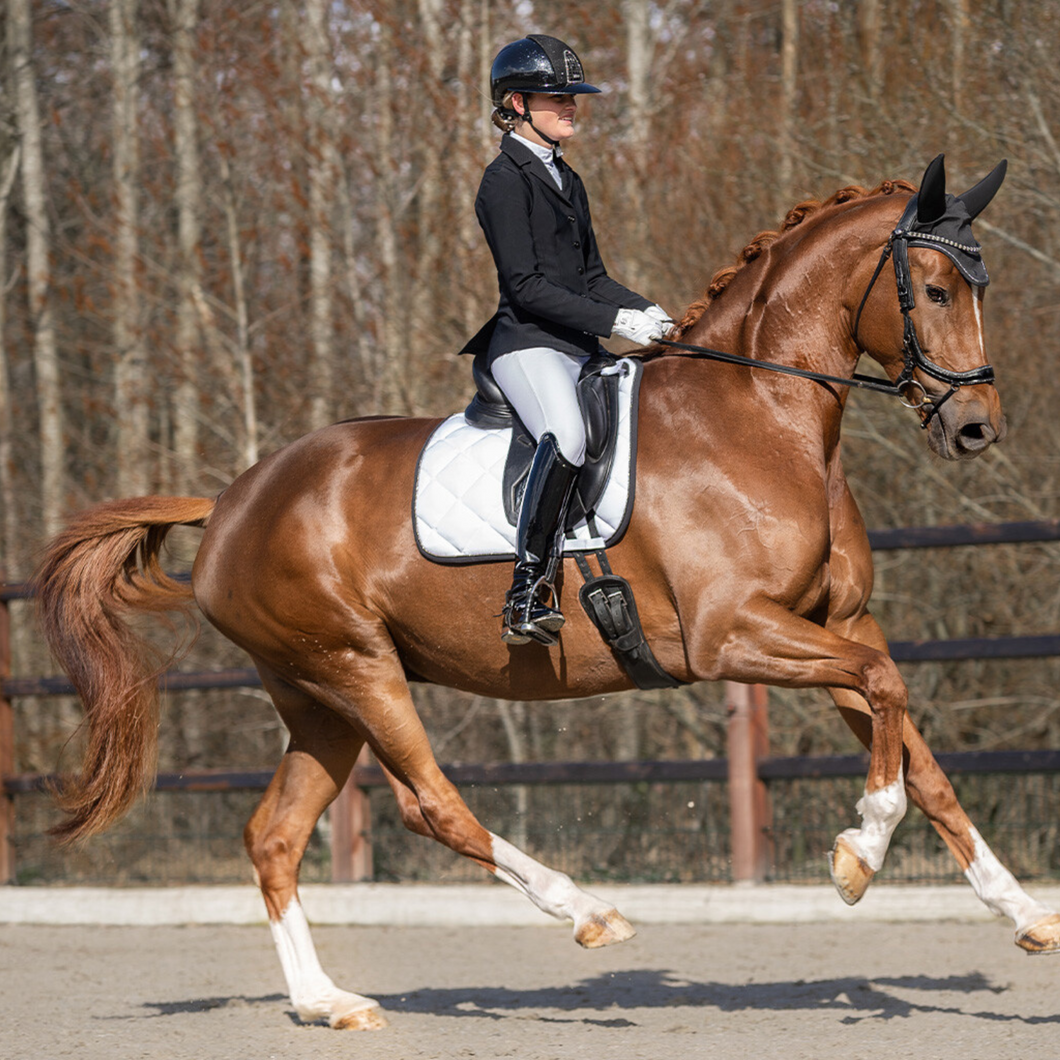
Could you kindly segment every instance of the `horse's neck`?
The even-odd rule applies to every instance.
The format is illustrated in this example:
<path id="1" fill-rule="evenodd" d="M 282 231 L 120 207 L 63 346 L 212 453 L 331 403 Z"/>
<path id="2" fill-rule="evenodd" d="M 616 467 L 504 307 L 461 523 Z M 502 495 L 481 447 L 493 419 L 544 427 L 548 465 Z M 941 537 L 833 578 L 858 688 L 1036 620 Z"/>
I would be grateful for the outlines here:
<path id="1" fill-rule="evenodd" d="M 742 268 L 685 337 L 684 341 L 733 353 L 755 360 L 790 366 L 847 378 L 853 376 L 860 354 L 852 336 L 851 299 L 869 272 L 893 222 L 895 202 L 869 202 L 861 209 L 842 209 L 812 220 L 781 237 L 755 261 Z M 758 384 L 763 403 L 803 401 L 828 417 L 840 417 L 847 394 L 846 388 L 830 389 L 814 383 L 778 386 L 779 374 L 740 369 L 749 372 Z"/>
<path id="2" fill-rule="evenodd" d="M 868 278 L 901 210 L 901 203 L 890 196 L 876 196 L 828 207 L 783 234 L 756 259 L 739 270 L 717 300 L 710 304 L 691 332 L 688 341 L 717 346 L 750 358 L 800 366 L 831 374 L 852 375 L 859 354 L 852 335 L 851 303 L 852 289 L 868 285 Z"/>

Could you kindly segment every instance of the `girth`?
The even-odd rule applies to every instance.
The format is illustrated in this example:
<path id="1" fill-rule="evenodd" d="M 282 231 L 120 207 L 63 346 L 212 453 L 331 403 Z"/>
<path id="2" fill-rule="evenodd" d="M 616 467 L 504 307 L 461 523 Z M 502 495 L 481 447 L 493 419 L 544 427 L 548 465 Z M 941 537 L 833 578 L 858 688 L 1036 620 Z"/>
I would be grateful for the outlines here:
<path id="1" fill-rule="evenodd" d="M 586 459 L 578 477 L 567 517 L 566 530 L 574 527 L 592 513 L 604 490 L 613 464 L 618 431 L 619 377 L 622 369 L 616 358 L 602 350 L 583 365 L 577 386 L 577 395 L 586 431 Z M 512 428 L 512 437 L 504 469 L 502 492 L 505 515 L 511 525 L 517 525 L 519 509 L 536 446 L 536 442 L 507 400 L 489 370 L 487 353 L 483 351 L 475 354 L 472 371 L 478 391 L 464 412 L 467 423 L 483 429 Z"/>

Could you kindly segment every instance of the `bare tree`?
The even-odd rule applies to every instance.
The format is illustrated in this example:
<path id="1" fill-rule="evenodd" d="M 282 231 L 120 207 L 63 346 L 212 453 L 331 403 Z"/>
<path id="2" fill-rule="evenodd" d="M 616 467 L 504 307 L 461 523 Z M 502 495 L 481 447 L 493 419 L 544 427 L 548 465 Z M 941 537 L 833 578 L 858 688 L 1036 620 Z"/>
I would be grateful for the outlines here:
<path id="1" fill-rule="evenodd" d="M 777 208 L 780 215 L 789 208 L 793 197 L 795 137 L 794 126 L 798 120 L 797 109 L 799 37 L 798 0 L 782 0 L 781 69 L 781 94 L 779 110 L 779 149 L 777 191 L 778 199 Z"/>
<path id="2" fill-rule="evenodd" d="M 954 106 L 959 106 L 962 94 L 965 72 L 966 43 L 969 32 L 969 17 L 968 0 L 949 0 L 953 25 L 952 34 L 952 99 Z"/>
<path id="3" fill-rule="evenodd" d="M 227 247 L 230 266 L 236 332 L 235 339 L 227 343 L 232 352 L 233 365 L 229 365 L 227 359 L 222 362 L 221 369 L 241 398 L 242 424 L 242 459 L 246 467 L 258 461 L 258 423 L 250 339 L 250 317 L 239 220 L 239 203 L 232 168 L 226 153 L 222 150 L 218 156 L 222 180 L 222 194 L 226 227 Z M 208 317 L 213 322 L 213 313 Z"/>
<path id="4" fill-rule="evenodd" d="M 40 441 L 42 519 L 45 533 L 55 533 L 60 527 L 63 504 L 64 470 L 64 439 L 59 366 L 51 287 L 51 228 L 45 204 L 46 173 L 44 164 L 39 106 L 32 55 L 32 26 L 29 0 L 8 0 L 11 42 L 11 60 L 16 86 L 16 102 L 21 149 L 21 182 L 27 229 L 26 246 L 27 289 L 32 331 Z"/>
<path id="5" fill-rule="evenodd" d="M 857 11 L 857 25 L 861 74 L 870 103 L 875 103 L 880 97 L 882 88 L 883 54 L 881 46 L 882 14 L 880 0 L 859 0 Z"/>
<path id="6" fill-rule="evenodd" d="M 397 176 L 393 162 L 395 144 L 393 86 L 393 27 L 384 20 L 380 25 L 376 53 L 375 80 L 373 95 L 376 126 L 374 165 L 378 204 L 376 219 L 376 250 L 383 279 L 383 294 L 380 349 L 381 355 L 376 372 L 376 407 L 383 413 L 401 413 L 407 411 L 402 360 L 402 347 L 404 302 L 402 296 L 404 285 L 398 258 L 396 227 L 400 206 Z"/>
<path id="7" fill-rule="evenodd" d="M 631 229 L 628 259 L 623 270 L 625 282 L 639 291 L 647 286 L 647 278 L 644 274 L 644 262 L 649 241 L 648 215 L 646 210 L 632 207 L 642 201 L 641 163 L 649 156 L 651 135 L 650 123 L 652 110 L 651 85 L 651 72 L 654 49 L 654 35 L 650 27 L 650 0 L 625 0 L 626 44 L 628 71 L 628 105 L 629 131 L 625 150 L 629 161 L 625 200 L 631 207 L 628 218 Z"/>
<path id="8" fill-rule="evenodd" d="M 115 403 L 118 438 L 117 450 L 118 490 L 124 494 L 143 494 L 149 487 L 149 418 L 146 359 L 141 322 L 141 296 L 139 281 L 139 193 L 140 175 L 139 102 L 140 44 L 138 28 L 138 0 L 113 0 L 109 6 L 110 58 L 113 82 L 112 99 L 113 167 L 115 213 L 114 312 L 113 331 L 116 358 Z"/>
<path id="9" fill-rule="evenodd" d="M 177 165 L 176 188 L 178 258 L 177 265 L 176 348 L 179 372 L 173 403 L 173 439 L 179 488 L 186 491 L 191 485 L 191 469 L 195 466 L 199 441 L 199 378 L 202 362 L 202 334 L 200 306 L 203 302 L 201 255 L 203 203 L 203 182 L 198 135 L 198 114 L 195 101 L 196 63 L 196 31 L 200 17 L 200 0 L 169 0 L 170 17 L 173 24 L 174 145 Z"/>
<path id="10" fill-rule="evenodd" d="M 334 330 L 332 256 L 331 237 L 337 180 L 337 169 L 331 119 L 333 107 L 331 51 L 327 23 L 329 6 L 326 0 L 308 0 L 301 23 L 302 47 L 308 67 L 308 101 L 305 109 L 309 150 L 310 335 L 311 351 L 310 386 L 310 426 L 315 429 L 326 426 L 333 419 Z"/>
<path id="11" fill-rule="evenodd" d="M 0 507 L 3 511 L 2 539 L 0 539 L 0 580 L 11 574 L 6 565 L 16 552 L 20 519 L 13 472 L 14 466 L 13 438 L 15 407 L 12 394 L 6 336 L 6 315 L 8 282 L 7 273 L 7 233 L 8 205 L 18 172 L 19 147 L 5 132 L 0 137 L 2 160 L 0 164 Z"/>

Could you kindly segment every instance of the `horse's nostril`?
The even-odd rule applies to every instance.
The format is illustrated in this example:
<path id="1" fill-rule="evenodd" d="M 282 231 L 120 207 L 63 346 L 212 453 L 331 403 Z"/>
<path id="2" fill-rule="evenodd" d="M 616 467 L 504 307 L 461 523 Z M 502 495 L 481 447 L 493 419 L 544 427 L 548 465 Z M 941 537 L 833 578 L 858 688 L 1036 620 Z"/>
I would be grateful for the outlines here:
<path id="1" fill-rule="evenodd" d="M 979 452 L 991 444 L 995 439 L 995 433 L 988 423 L 982 422 L 964 424 L 957 433 L 957 442 L 960 449 L 966 452 Z"/>

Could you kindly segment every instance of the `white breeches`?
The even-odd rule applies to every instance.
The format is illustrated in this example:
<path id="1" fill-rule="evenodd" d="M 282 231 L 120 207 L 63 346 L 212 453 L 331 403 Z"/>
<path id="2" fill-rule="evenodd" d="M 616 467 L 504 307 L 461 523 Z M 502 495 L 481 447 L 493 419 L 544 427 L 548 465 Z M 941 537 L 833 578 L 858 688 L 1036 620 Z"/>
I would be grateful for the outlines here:
<path id="1" fill-rule="evenodd" d="M 576 392 L 577 380 L 587 357 L 573 355 L 549 348 L 529 348 L 502 355 L 493 364 L 491 369 L 494 378 L 528 430 L 538 441 L 546 432 L 553 435 L 564 458 L 573 465 L 580 466 L 584 463 L 586 443 L 584 424 Z"/>

